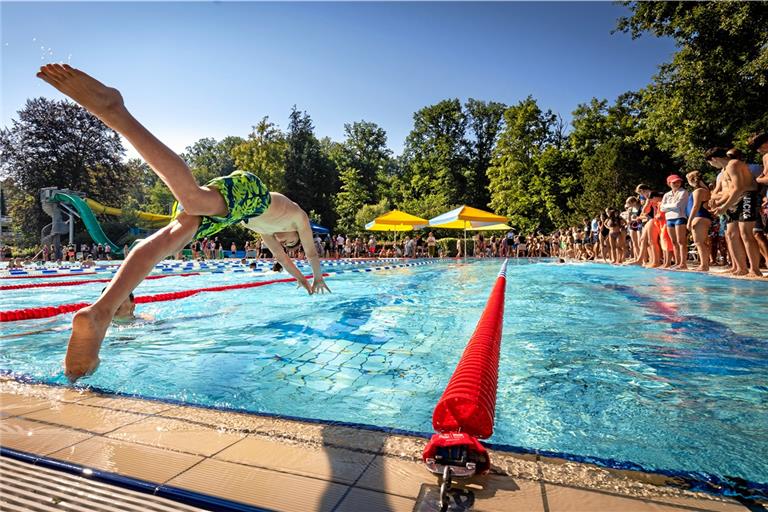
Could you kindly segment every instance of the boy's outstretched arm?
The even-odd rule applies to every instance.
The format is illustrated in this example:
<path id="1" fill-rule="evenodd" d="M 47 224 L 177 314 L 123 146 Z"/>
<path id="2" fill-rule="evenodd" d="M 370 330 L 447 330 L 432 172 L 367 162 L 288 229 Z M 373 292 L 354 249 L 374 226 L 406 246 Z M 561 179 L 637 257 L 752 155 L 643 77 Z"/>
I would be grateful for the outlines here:
<path id="1" fill-rule="evenodd" d="M 312 294 L 312 289 L 308 281 L 286 253 L 281 243 L 271 234 L 262 234 L 262 238 L 263 242 L 271 252 L 275 260 L 291 275 L 296 279 L 298 284 L 304 288 L 310 294 Z"/>
<path id="2" fill-rule="evenodd" d="M 331 292 L 326 284 L 322 275 L 322 271 L 320 261 L 315 247 L 314 240 L 309 219 L 306 214 L 302 212 L 302 218 L 298 225 L 297 231 L 307 259 L 309 261 L 313 271 L 312 293 L 320 293 Z"/>

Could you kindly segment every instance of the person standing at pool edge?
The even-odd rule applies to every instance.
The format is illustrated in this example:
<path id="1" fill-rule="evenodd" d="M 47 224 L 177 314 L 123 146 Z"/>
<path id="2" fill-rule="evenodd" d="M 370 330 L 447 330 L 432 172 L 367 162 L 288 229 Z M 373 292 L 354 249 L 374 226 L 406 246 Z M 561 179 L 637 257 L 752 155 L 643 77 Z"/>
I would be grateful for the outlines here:
<path id="1" fill-rule="evenodd" d="M 129 141 L 166 185 L 183 208 L 172 222 L 143 241 L 132 250 L 104 292 L 95 303 L 75 313 L 65 360 L 65 373 L 71 382 L 94 371 L 99 365 L 99 350 L 109 324 L 118 308 L 135 288 L 163 258 L 180 250 L 192 240 L 211 236 L 227 226 L 245 221 L 248 228 L 261 234 L 263 241 L 275 258 L 310 294 L 330 291 L 321 276 L 320 263 L 312 242 L 312 234 L 307 215 L 297 204 L 281 194 L 267 191 L 259 179 L 250 173 L 238 171 L 229 176 L 217 178 L 206 186 L 199 185 L 182 159 L 154 136 L 129 113 L 119 91 L 106 86 L 85 73 L 65 64 L 48 64 L 40 68 L 37 76 L 71 98 Z M 284 247 L 293 247 L 303 244 L 315 278 L 311 285 L 287 255 Z"/>

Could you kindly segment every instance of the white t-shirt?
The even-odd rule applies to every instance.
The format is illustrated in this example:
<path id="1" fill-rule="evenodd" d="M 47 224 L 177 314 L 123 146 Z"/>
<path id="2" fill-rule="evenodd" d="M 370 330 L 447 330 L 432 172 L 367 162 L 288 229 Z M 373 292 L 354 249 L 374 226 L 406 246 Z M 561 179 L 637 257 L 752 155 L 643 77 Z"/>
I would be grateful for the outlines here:
<path id="1" fill-rule="evenodd" d="M 676 191 L 671 190 L 664 194 L 660 207 L 663 212 L 665 212 L 665 218 L 668 220 L 672 220 L 680 218 L 686 218 L 685 210 L 687 205 L 689 195 L 688 191 L 681 187 L 681 188 Z"/>

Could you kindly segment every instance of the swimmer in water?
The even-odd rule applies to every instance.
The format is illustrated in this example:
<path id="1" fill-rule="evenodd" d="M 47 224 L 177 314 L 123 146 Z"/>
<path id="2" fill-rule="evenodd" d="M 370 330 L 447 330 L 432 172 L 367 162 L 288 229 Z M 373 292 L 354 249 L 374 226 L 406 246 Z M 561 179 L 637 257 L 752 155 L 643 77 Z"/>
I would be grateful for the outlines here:
<path id="1" fill-rule="evenodd" d="M 94 304 L 82 309 L 75 314 L 65 360 L 65 374 L 71 382 L 95 371 L 99 363 L 99 351 L 107 329 L 118 308 L 149 273 L 154 265 L 170 254 L 175 254 L 193 240 L 208 238 L 226 227 L 244 222 L 248 228 L 260 234 L 263 242 L 281 264 L 309 294 L 330 292 L 322 277 L 319 258 L 314 248 L 313 237 L 307 214 L 294 202 L 282 194 L 268 191 L 259 178 L 248 172 L 237 171 L 228 176 L 217 177 L 205 186 L 200 186 L 183 160 L 139 123 L 127 109 L 118 90 L 104 85 L 89 75 L 66 64 L 47 64 L 36 75 L 79 104 L 129 141 L 171 191 L 177 201 L 175 209 L 177 214 L 172 222 L 141 242 L 131 251 L 105 291 Z M 303 245 L 306 256 L 312 267 L 314 278 L 310 284 L 285 251 L 299 245 Z"/>

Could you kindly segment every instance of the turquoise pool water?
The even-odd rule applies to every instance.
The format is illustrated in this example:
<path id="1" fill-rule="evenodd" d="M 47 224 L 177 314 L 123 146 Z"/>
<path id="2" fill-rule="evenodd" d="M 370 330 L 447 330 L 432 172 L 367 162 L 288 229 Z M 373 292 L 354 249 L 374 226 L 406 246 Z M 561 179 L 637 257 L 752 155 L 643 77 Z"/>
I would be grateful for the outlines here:
<path id="1" fill-rule="evenodd" d="M 647 469 L 689 472 L 768 483 L 768 283 L 717 278 L 707 275 L 588 264 L 510 262 L 495 431 L 491 442 L 523 448 L 636 463 Z M 111 328 L 102 349 L 102 365 L 97 373 L 83 382 L 105 389 L 220 407 L 431 432 L 431 413 L 476 324 L 501 264 L 496 260 L 462 264 L 443 262 L 416 267 L 335 275 L 327 279 L 334 294 L 310 297 L 290 283 L 194 296 L 183 300 L 139 305 L 137 311 L 152 318 Z M 51 319 L 0 324 L 3 334 L 0 368 L 62 385 L 61 367 L 71 315 Z M 0 296 L 0 310 L 94 300 L 104 284 L 5 291 Z M 135 292 L 140 295 L 265 279 L 275 276 L 229 273 L 148 280 Z"/>

